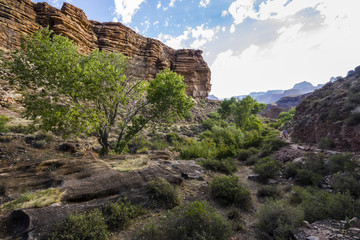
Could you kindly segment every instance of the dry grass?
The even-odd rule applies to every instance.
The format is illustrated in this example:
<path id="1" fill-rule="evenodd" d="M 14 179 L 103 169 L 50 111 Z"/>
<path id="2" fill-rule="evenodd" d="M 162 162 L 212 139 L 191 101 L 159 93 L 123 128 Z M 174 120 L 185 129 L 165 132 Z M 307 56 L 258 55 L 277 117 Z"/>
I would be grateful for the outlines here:
<path id="1" fill-rule="evenodd" d="M 59 189 L 55 188 L 50 188 L 48 189 L 30 193 L 28 192 L 24 193 L 18 198 L 10 202 L 3 204 L 0 208 L 0 213 L 5 213 L 15 209 L 24 208 L 36 208 L 45 207 L 57 202 L 60 202 L 61 198 L 64 193 L 64 192 Z"/>
<path id="2" fill-rule="evenodd" d="M 140 155 L 138 158 L 122 160 L 118 162 L 111 164 L 111 167 L 116 170 L 123 172 L 128 172 L 133 171 L 140 170 L 150 165 L 150 162 L 146 155 Z"/>

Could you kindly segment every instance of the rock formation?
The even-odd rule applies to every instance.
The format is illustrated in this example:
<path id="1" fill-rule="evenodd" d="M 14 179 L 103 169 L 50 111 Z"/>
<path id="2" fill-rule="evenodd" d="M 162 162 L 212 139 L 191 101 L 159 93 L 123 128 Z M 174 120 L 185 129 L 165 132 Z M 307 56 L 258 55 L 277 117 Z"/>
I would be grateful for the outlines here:
<path id="1" fill-rule="evenodd" d="M 131 62 L 136 65 L 137 69 L 136 74 L 137 77 L 150 79 L 155 77 L 156 73 L 163 69 L 168 68 L 184 76 L 184 81 L 187 85 L 187 93 L 192 96 L 198 98 L 206 98 L 211 89 L 210 79 L 211 75 L 210 70 L 206 63 L 203 59 L 201 50 L 193 50 L 187 49 L 175 50 L 154 39 L 144 37 L 120 23 L 116 23 L 110 22 L 104 23 L 88 20 L 86 16 L 82 10 L 65 2 L 60 10 L 51 6 L 46 3 L 39 3 L 35 4 L 28 0 L 0 0 L 0 48 L 4 49 L 13 50 L 20 46 L 22 35 L 27 35 L 37 30 L 40 26 L 52 29 L 54 33 L 63 35 L 74 41 L 79 47 L 79 51 L 85 54 L 95 49 L 110 51 L 120 52 L 129 57 Z"/>
<path id="2" fill-rule="evenodd" d="M 332 83 L 330 82 L 320 89 L 316 91 L 306 98 L 297 106 L 294 118 L 294 129 L 292 137 L 302 142 L 310 144 L 318 144 L 319 142 L 326 147 L 335 147 L 343 150 L 360 151 L 360 68 L 356 68 L 353 74 L 345 78 L 336 81 Z"/>

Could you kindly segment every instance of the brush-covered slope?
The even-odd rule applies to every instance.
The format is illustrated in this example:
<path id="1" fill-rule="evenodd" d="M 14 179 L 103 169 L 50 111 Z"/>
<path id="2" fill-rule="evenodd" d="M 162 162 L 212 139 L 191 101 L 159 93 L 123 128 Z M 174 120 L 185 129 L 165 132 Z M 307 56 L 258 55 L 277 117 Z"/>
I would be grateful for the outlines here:
<path id="1" fill-rule="evenodd" d="M 344 150 L 360 151 L 360 66 L 353 71 L 350 71 L 347 77 L 338 80 L 332 83 L 330 82 L 306 98 L 297 106 L 294 118 L 294 128 L 293 137 L 301 142 L 313 144 L 319 144 L 329 148 L 336 148 Z"/>

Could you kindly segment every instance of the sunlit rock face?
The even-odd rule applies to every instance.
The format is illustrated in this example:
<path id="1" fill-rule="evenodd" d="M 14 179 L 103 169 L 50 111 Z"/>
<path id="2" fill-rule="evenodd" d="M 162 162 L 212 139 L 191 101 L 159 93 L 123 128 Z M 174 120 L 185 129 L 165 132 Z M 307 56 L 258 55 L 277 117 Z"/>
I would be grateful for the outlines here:
<path id="1" fill-rule="evenodd" d="M 211 73 L 209 68 L 202 56 L 202 51 L 198 50 L 184 49 L 178 50 L 172 49 L 156 39 L 146 38 L 120 23 L 116 23 L 110 22 L 104 23 L 88 20 L 86 16 L 82 10 L 65 2 L 60 10 L 51 6 L 46 3 L 39 3 L 35 4 L 28 0 L 0 0 L 0 48 L 14 50 L 21 45 L 21 35 L 27 35 L 37 30 L 40 26 L 45 27 L 49 27 L 56 34 L 60 34 L 69 38 L 78 46 L 81 53 L 86 54 L 95 49 L 116 52 L 120 52 L 129 57 L 131 62 L 137 66 L 136 77 L 150 79 L 155 77 L 156 73 L 166 68 L 168 68 L 184 76 L 184 81 L 187 85 L 187 91 L 188 95 L 198 98 L 207 98 L 211 88 Z"/>

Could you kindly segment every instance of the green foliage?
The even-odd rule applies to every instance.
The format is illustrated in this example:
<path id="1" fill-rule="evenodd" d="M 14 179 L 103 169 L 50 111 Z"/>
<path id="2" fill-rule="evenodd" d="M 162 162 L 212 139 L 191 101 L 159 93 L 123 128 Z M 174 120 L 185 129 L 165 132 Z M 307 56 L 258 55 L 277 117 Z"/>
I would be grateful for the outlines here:
<path id="1" fill-rule="evenodd" d="M 200 202 L 196 201 L 191 203 L 187 203 L 174 208 L 167 215 L 162 224 L 163 233 L 163 237 L 158 239 L 187 240 L 225 240 L 230 238 L 231 232 L 230 226 L 215 209 L 206 202 Z"/>
<path id="2" fill-rule="evenodd" d="M 288 204 L 284 201 L 275 201 L 271 200 L 266 202 L 264 206 L 260 209 L 257 215 L 258 220 L 258 224 L 257 226 L 259 230 L 264 232 L 268 234 L 273 237 L 277 240 L 285 240 L 291 238 L 291 230 L 292 230 L 299 226 L 304 219 L 304 214 L 300 208 L 293 207 Z"/>
<path id="3" fill-rule="evenodd" d="M 331 138 L 327 137 L 323 137 L 325 138 L 320 138 L 318 143 L 318 147 L 322 149 L 333 149 L 335 147 L 335 143 L 334 142 Z"/>
<path id="4" fill-rule="evenodd" d="M 284 173 L 284 177 L 288 179 L 289 178 L 293 178 L 297 176 L 298 170 L 302 168 L 302 164 L 298 162 L 288 162 L 285 164 Z"/>
<path id="5" fill-rule="evenodd" d="M 219 120 L 221 119 L 221 115 L 217 112 L 211 112 L 207 114 L 210 119 Z"/>
<path id="6" fill-rule="evenodd" d="M 261 130 L 262 126 L 261 121 L 255 116 L 260 112 L 265 109 L 266 105 L 258 103 L 257 101 L 253 99 L 249 96 L 248 96 L 240 100 L 234 97 L 228 100 L 223 100 L 220 105 L 218 112 L 224 120 L 232 116 L 237 127 L 243 130 L 249 130 L 253 129 L 257 130 Z"/>
<path id="7" fill-rule="evenodd" d="M 215 146 L 213 142 L 206 141 L 202 141 L 188 140 L 188 142 L 183 145 L 180 150 L 180 158 L 185 159 L 191 159 L 202 158 L 209 159 L 213 157 L 215 155 L 216 151 Z"/>
<path id="8" fill-rule="evenodd" d="M 339 154 L 331 155 L 328 160 L 326 168 L 329 173 L 331 174 L 339 172 L 346 172 L 344 171 L 353 172 L 355 169 L 357 164 L 355 160 L 355 159 L 352 158 L 352 154 L 350 153 L 347 153 L 343 154 Z"/>
<path id="9" fill-rule="evenodd" d="M 227 205 L 231 205 L 232 204 L 237 206 L 243 209 L 249 209 L 252 205 L 251 195 L 249 190 L 239 182 L 239 177 L 233 176 L 225 176 L 223 177 L 215 177 L 211 184 L 211 196 L 214 198 Z"/>
<path id="10" fill-rule="evenodd" d="M 179 195 L 178 194 L 175 187 L 174 187 L 166 180 L 162 178 L 158 177 L 158 178 L 151 179 L 147 185 L 148 191 L 151 197 L 156 203 L 159 206 L 167 208 L 172 208 L 180 203 Z"/>
<path id="11" fill-rule="evenodd" d="M 261 134 L 261 132 L 257 130 L 249 130 L 251 131 L 247 131 L 243 134 L 245 134 L 245 140 L 243 146 L 245 148 L 251 148 L 253 147 L 257 148 L 261 145 L 264 138 L 263 137 Z"/>
<path id="12" fill-rule="evenodd" d="M 24 117 L 34 120 L 33 125 L 48 131 L 58 132 L 65 137 L 71 134 L 94 133 L 103 149 L 102 153 L 107 154 L 109 147 L 108 140 L 113 129 L 118 127 L 118 134 L 116 144 L 116 151 L 121 152 L 125 149 L 129 141 L 148 124 L 169 123 L 177 119 L 185 117 L 193 104 L 185 92 L 185 85 L 182 77 L 168 70 L 164 70 L 157 74 L 155 79 L 149 82 L 125 76 L 136 68 L 128 64 L 126 57 L 119 53 L 110 53 L 103 51 L 94 51 L 89 55 L 84 56 L 78 53 L 77 49 L 73 43 L 65 37 L 58 35 L 54 35 L 47 28 L 36 32 L 26 39 L 20 50 L 15 54 L 12 66 L 12 71 L 18 77 L 16 81 L 25 91 L 23 103 L 25 107 Z"/>
<path id="13" fill-rule="evenodd" d="M 344 193 L 348 191 L 349 192 L 355 197 L 360 197 L 360 187 L 359 176 L 356 175 L 358 174 L 336 174 L 330 185 L 336 192 L 340 192 Z"/>
<path id="14" fill-rule="evenodd" d="M 271 198 L 276 199 L 280 197 L 281 197 L 281 191 L 277 186 L 269 185 L 265 185 L 260 187 L 257 192 L 257 197 L 260 198 Z"/>
<path id="15" fill-rule="evenodd" d="M 236 165 L 234 163 L 233 159 L 229 158 L 225 158 L 227 159 L 220 159 L 222 160 L 214 159 L 203 159 L 199 161 L 199 164 L 205 168 L 216 172 L 221 172 L 226 174 L 230 174 L 236 171 L 237 169 Z"/>
<path id="16" fill-rule="evenodd" d="M 290 122 L 294 116 L 296 112 L 295 108 L 292 108 L 287 111 L 289 112 L 282 112 L 278 115 L 277 120 L 281 125 L 285 123 Z"/>
<path id="17" fill-rule="evenodd" d="M 258 180 L 265 183 L 269 179 L 275 179 L 279 176 L 280 168 L 280 163 L 275 159 L 269 158 L 271 157 L 268 157 L 261 159 L 259 162 L 254 165 L 254 172 L 259 175 Z"/>
<path id="18" fill-rule="evenodd" d="M 252 147 L 248 149 L 241 149 L 237 150 L 237 156 L 238 160 L 242 161 L 246 161 L 249 157 L 258 153 L 259 151 L 259 150 L 253 147 Z"/>
<path id="19" fill-rule="evenodd" d="M 108 239 L 108 233 L 107 228 L 104 217 L 102 215 L 101 210 L 96 209 L 89 212 L 76 215 L 71 215 L 67 217 L 64 221 L 57 225 L 50 237 L 50 239 L 55 240 L 67 240 L 71 239 L 84 240 L 104 240 Z"/>
<path id="20" fill-rule="evenodd" d="M 148 142 L 145 138 L 144 136 L 140 135 L 136 136 L 127 144 L 128 150 L 129 148 L 129 153 L 133 153 L 132 154 L 136 153 L 140 153 L 144 151 L 147 151 L 149 147 L 149 143 Z"/>
<path id="21" fill-rule="evenodd" d="M 354 113 L 351 113 L 349 117 L 346 119 L 345 120 L 345 124 L 348 126 L 355 126 L 359 124 L 360 122 L 360 113 L 356 112 L 352 112 Z"/>
<path id="22" fill-rule="evenodd" d="M 311 185 L 318 186 L 319 186 L 322 179 L 322 175 L 317 173 L 310 170 L 305 169 L 302 169 L 298 170 L 296 175 L 295 182 L 300 185 L 305 186 Z"/>
<path id="23" fill-rule="evenodd" d="M 143 213 L 143 209 L 139 206 L 133 205 L 128 200 L 124 199 L 120 199 L 114 203 L 111 203 L 105 206 L 102 210 L 105 221 L 107 225 L 110 230 L 121 230 L 127 228 L 131 223 L 131 219 L 136 217 L 142 213 Z"/>
<path id="24" fill-rule="evenodd" d="M 260 157 L 264 157 L 269 156 L 269 155 L 283 147 L 289 145 L 280 138 L 278 137 L 278 133 L 276 132 L 271 132 L 267 134 L 267 135 L 264 139 L 262 144 Z"/>
<path id="25" fill-rule="evenodd" d="M 0 132 L 7 132 L 8 130 L 6 126 L 5 126 L 10 120 L 7 116 L 3 115 L 0 115 Z"/>

